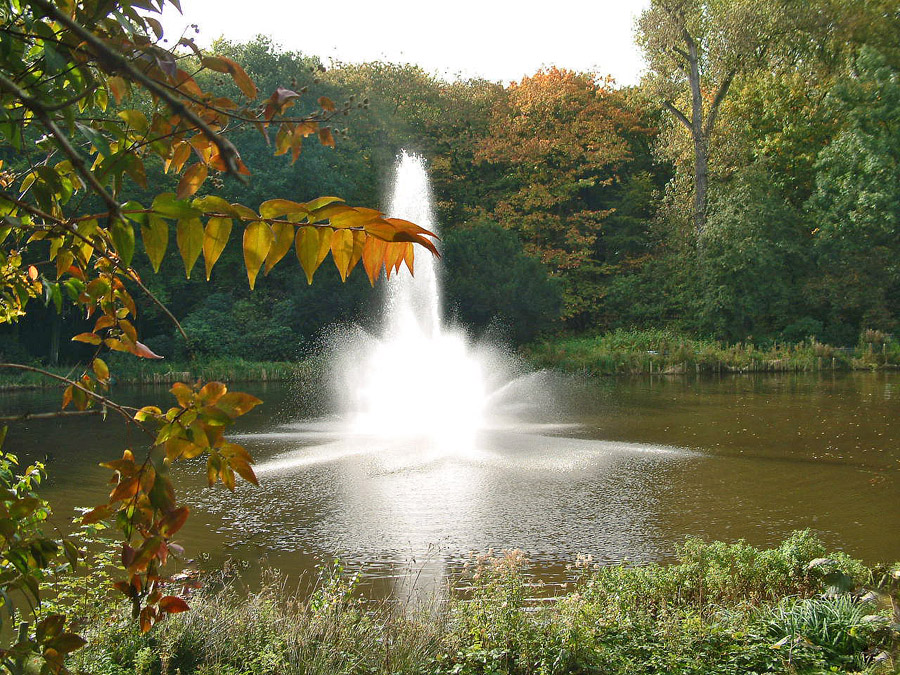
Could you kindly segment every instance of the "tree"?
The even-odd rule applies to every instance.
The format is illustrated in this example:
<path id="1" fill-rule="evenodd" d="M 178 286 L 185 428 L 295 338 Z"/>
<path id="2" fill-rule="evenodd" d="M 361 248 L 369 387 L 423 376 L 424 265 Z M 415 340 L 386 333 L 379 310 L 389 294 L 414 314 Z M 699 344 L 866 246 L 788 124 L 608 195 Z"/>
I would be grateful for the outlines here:
<path id="1" fill-rule="evenodd" d="M 474 328 L 484 331 L 493 321 L 498 320 L 509 328 L 511 337 L 518 343 L 526 342 L 548 327 L 558 318 L 562 306 L 557 281 L 549 278 L 546 268 L 535 258 L 525 254 L 521 243 L 515 233 L 489 221 L 454 230 L 445 239 L 443 253 L 447 268 L 446 289 L 450 306 L 456 308 L 461 319 Z"/>
<path id="2" fill-rule="evenodd" d="M 827 99 L 827 106 L 832 114 L 844 121 L 845 126 L 819 154 L 816 164 L 815 189 L 807 204 L 820 263 L 820 274 L 812 283 L 815 298 L 826 314 L 829 322 L 852 326 L 855 333 L 864 328 L 896 329 L 900 317 L 900 181 L 900 71 L 890 65 L 883 55 L 871 48 L 863 47 L 850 73 L 835 84 Z"/>
<path id="3" fill-rule="evenodd" d="M 794 29 L 792 21 L 798 12 L 796 5 L 779 0 L 653 0 L 638 20 L 637 40 L 645 53 L 651 74 L 649 84 L 677 122 L 687 130 L 692 143 L 693 165 L 693 223 L 696 234 L 702 234 L 706 224 L 708 199 L 710 143 L 721 107 L 736 77 L 761 67 Z"/>
<path id="4" fill-rule="evenodd" d="M 21 364 L 1 363 L 0 368 L 38 371 L 65 384 L 62 414 L 116 413 L 149 438 L 145 456 L 126 448 L 122 456 L 103 465 L 114 473 L 109 500 L 86 514 L 83 521 L 111 520 L 123 534 L 121 557 L 126 576 L 115 585 L 130 601 L 143 631 L 170 613 L 187 610 L 184 600 L 163 592 L 163 565 L 181 550 L 172 540 L 188 516 L 188 507 L 178 504 L 168 467 L 177 460 L 205 455 L 208 480 L 234 489 L 237 476 L 255 483 L 250 454 L 224 437 L 226 428 L 261 401 L 217 383 L 173 385 L 174 405 L 168 409 L 124 407 L 106 396 L 111 374 L 102 356 L 110 349 L 143 358 L 159 358 L 140 339 L 135 322 L 138 292 L 181 327 L 132 266 L 138 233 L 154 272 L 160 268 L 173 233 L 188 278 L 202 253 L 207 280 L 237 225 L 241 232 L 243 260 L 250 287 L 294 249 L 309 283 L 329 253 L 343 280 L 360 261 L 372 284 L 384 269 L 412 268 L 413 244 L 437 253 L 429 233 L 411 222 L 388 218 L 374 209 L 351 207 L 334 196 L 303 202 L 271 197 L 254 209 L 212 194 L 196 196 L 201 187 L 225 178 L 246 181 L 250 171 L 229 136 L 241 128 L 254 128 L 271 143 L 275 155 L 299 156 L 304 139 L 313 136 L 325 147 L 335 146 L 330 120 L 350 109 L 322 96 L 306 113 L 295 114 L 303 93 L 280 85 L 259 103 L 257 85 L 240 64 L 227 56 L 204 54 L 188 38 L 167 49 L 157 18 L 163 2 L 132 0 L 65 2 L 15 0 L 0 15 L 0 218 L 0 324 L 18 321 L 41 297 L 58 312 L 68 304 L 92 323 L 72 340 L 92 346 L 93 355 L 77 380 Z M 39 604 L 41 571 L 56 549 L 33 536 L 34 523 L 25 517 L 0 530 L 1 590 L 18 587 Z M 24 616 L 15 646 L 0 651 L 2 664 L 16 673 L 29 655 L 41 655 L 44 672 L 65 673 L 64 655 L 78 646 L 78 639 L 65 637 L 65 616 L 48 617 L 31 631 Z M 178 178 L 173 191 L 150 194 L 144 202 L 126 198 L 133 185 L 147 189 L 149 175 L 160 171 Z M 210 71 L 231 78 L 232 96 L 204 89 L 202 73 Z M 36 512 L 39 502 L 6 502 L 6 514 Z M 73 565 L 78 553 L 64 545 Z M 29 554 L 17 553 L 25 541 Z M 16 491 L 18 500 L 28 485 Z"/>
<path id="5" fill-rule="evenodd" d="M 607 81 L 598 82 L 593 75 L 552 68 L 541 71 L 509 87 L 507 96 L 498 100 L 492 112 L 489 132 L 480 145 L 478 158 L 502 168 L 497 201 L 488 217 L 518 233 L 528 253 L 539 258 L 554 274 L 564 279 L 564 318 L 582 320 L 598 305 L 597 268 L 594 251 L 605 219 L 615 210 L 609 196 L 623 166 L 633 158 L 629 136 L 644 132 L 639 117 L 630 110 L 624 95 Z"/>

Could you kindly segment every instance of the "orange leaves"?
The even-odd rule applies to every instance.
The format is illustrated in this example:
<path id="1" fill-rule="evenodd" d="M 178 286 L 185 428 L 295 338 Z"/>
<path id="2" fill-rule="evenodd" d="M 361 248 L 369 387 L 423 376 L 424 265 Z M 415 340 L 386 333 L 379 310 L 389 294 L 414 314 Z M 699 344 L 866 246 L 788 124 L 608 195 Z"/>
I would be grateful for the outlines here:
<path id="1" fill-rule="evenodd" d="M 176 193 L 177 199 L 184 199 L 194 194 L 206 179 L 208 172 L 207 166 L 199 162 L 192 165 L 185 171 L 180 180 Z"/>
<path id="2" fill-rule="evenodd" d="M 201 61 L 202 65 L 215 71 L 225 73 L 230 75 L 235 83 L 244 95 L 251 100 L 256 98 L 258 90 L 255 84 L 249 77 L 242 67 L 234 61 L 228 58 L 220 56 L 214 56 L 210 57 L 204 57 Z"/>

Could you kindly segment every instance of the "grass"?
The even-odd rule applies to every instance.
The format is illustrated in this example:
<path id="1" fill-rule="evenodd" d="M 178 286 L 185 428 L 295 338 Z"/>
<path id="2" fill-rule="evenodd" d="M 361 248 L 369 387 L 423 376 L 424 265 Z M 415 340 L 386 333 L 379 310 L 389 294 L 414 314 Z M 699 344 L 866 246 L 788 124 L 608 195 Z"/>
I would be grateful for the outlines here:
<path id="1" fill-rule="evenodd" d="M 98 675 L 213 675 L 400 673 L 440 675 L 610 674 L 803 673 L 894 672 L 898 653 L 897 630 L 897 581 L 888 570 L 870 569 L 840 553 L 823 561 L 824 547 L 810 532 L 798 532 L 777 548 L 765 550 L 747 545 L 687 541 L 674 565 L 593 567 L 586 557 L 576 563 L 582 577 L 573 589 L 546 602 L 534 603 L 521 551 L 473 558 L 449 597 L 427 606 L 402 607 L 392 602 L 372 603 L 357 595 L 354 577 L 337 568 L 324 570 L 314 591 L 304 599 L 289 592 L 277 574 L 253 591 L 224 576 L 191 596 L 192 611 L 168 618 L 145 636 L 109 608 L 82 619 L 90 645 L 78 652 L 75 665 Z M 851 580 L 854 591 L 828 596 L 829 579 L 837 570 Z M 863 588 L 878 590 L 863 597 Z"/>
<path id="2" fill-rule="evenodd" d="M 599 375 L 631 374 L 725 373 L 842 370 L 871 370 L 900 367 L 900 342 L 877 331 L 864 331 L 856 348 L 837 348 L 811 340 L 795 344 L 775 342 L 764 346 L 751 343 L 725 344 L 716 341 L 689 337 L 669 330 L 630 331 L 621 329 L 600 336 L 572 337 L 544 341 L 530 345 L 524 351 L 527 358 L 538 366 Z"/>
<path id="3" fill-rule="evenodd" d="M 143 383 L 162 384 L 201 379 L 205 381 L 216 380 L 232 383 L 240 382 L 292 381 L 299 377 L 311 375 L 316 368 L 312 359 L 298 362 L 261 362 L 230 358 L 209 358 L 178 362 L 164 360 L 160 361 L 135 358 L 129 355 L 107 354 L 105 358 L 113 375 L 113 384 L 134 384 Z M 0 390 L 47 388 L 63 386 L 60 382 L 46 377 L 38 373 L 10 370 L 0 371 Z M 42 366 L 38 367 L 58 375 L 77 379 L 83 371 L 83 366 Z"/>

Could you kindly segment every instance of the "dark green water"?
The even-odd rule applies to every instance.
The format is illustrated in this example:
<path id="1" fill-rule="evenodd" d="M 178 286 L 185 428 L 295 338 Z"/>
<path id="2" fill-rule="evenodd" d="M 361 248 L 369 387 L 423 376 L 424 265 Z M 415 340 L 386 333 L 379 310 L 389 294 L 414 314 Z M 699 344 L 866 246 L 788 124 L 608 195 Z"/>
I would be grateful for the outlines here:
<path id="1" fill-rule="evenodd" d="M 182 535 L 190 553 L 216 564 L 229 557 L 253 566 L 261 559 L 296 574 L 339 556 L 349 567 L 363 569 L 371 584 L 399 588 L 411 573 L 438 580 L 461 563 L 470 550 L 524 548 L 541 574 L 554 581 L 566 578 L 565 565 L 578 554 L 591 554 L 599 562 L 667 560 L 687 535 L 773 545 L 794 529 L 813 528 L 828 544 L 870 562 L 900 559 L 900 375 L 893 373 L 846 374 L 729 376 L 717 379 L 669 378 L 568 380 L 549 378 L 557 402 L 538 419 L 506 423 L 480 433 L 478 453 L 418 457 L 414 444 L 382 449 L 360 439 L 345 444 L 328 420 L 314 419 L 316 412 L 293 385 L 241 386 L 267 402 L 248 416 L 236 433 L 261 464 L 261 487 L 241 486 L 234 495 L 205 487 L 200 466 L 183 468 L 186 499 L 194 511 Z M 144 441 L 117 421 L 80 418 L 13 425 L 5 448 L 27 459 L 47 457 L 51 477 L 45 489 L 63 529 L 74 507 L 102 502 L 107 474 L 96 464 Z M 53 409 L 59 392 L 0 394 L 2 414 Z M 165 389 L 142 388 L 114 392 L 125 402 L 165 402 Z"/>

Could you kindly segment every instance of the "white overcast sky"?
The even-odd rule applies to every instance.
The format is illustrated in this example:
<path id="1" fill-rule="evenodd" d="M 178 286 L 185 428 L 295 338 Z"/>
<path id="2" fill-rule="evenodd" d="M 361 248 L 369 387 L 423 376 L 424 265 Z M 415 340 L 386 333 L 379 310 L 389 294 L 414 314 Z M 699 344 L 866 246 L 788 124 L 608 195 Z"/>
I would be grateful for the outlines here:
<path id="1" fill-rule="evenodd" d="M 546 0 L 542 2 L 495 0 L 458 0 L 453 3 L 404 0 L 348 0 L 332 3 L 303 2 L 296 0 L 182 0 L 183 16 L 167 5 L 163 20 L 167 37 L 177 37 L 185 26 L 195 22 L 200 28 L 198 44 L 205 46 L 221 35 L 235 41 L 246 41 L 258 34 L 267 35 L 284 48 L 322 57 L 327 66 L 329 59 L 347 62 L 381 60 L 416 64 L 445 78 L 478 76 L 507 83 L 551 65 L 612 75 L 620 85 L 637 84 L 643 65 L 639 51 L 633 42 L 634 18 L 649 4 L 649 0 Z"/>

